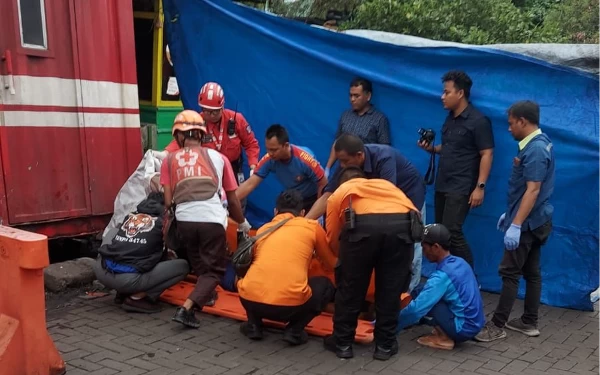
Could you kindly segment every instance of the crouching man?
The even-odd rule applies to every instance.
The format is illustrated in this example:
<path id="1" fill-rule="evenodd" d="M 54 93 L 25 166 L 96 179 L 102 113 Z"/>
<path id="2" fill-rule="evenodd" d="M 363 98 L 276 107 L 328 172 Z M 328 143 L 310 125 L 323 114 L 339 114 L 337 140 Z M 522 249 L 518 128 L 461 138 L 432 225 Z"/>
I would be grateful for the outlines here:
<path id="1" fill-rule="evenodd" d="M 422 241 L 423 253 L 429 261 L 437 263 L 436 271 L 432 273 L 421 291 L 412 294 L 418 294 L 399 315 L 398 332 L 405 327 L 416 323 L 426 316 L 425 322 L 435 327 L 431 335 L 422 337 L 417 340 L 419 344 L 433 348 L 450 350 L 454 348 L 455 343 L 462 342 L 473 339 L 480 331 L 485 323 L 483 304 L 475 274 L 469 264 L 462 258 L 451 255 L 449 251 L 451 235 L 448 229 L 441 224 L 432 224 L 425 227 Z"/>
<path id="2" fill-rule="evenodd" d="M 262 319 L 267 319 L 287 323 L 282 339 L 292 345 L 299 345 L 307 342 L 307 333 L 303 330 L 310 321 L 320 314 L 334 296 L 334 286 L 326 276 L 308 278 L 308 271 L 314 252 L 331 271 L 337 261 L 328 247 L 324 230 L 317 221 L 304 218 L 303 199 L 301 193 L 295 190 L 286 190 L 277 197 L 274 219 L 259 229 L 257 235 L 276 225 L 283 220 L 287 220 L 283 225 L 258 240 L 254 249 L 254 259 L 246 275 L 238 281 L 237 287 L 241 302 L 247 313 L 248 321 L 241 326 L 241 332 L 251 339 L 258 340 L 263 338 Z"/>
<path id="3" fill-rule="evenodd" d="M 94 266 L 94 271 L 98 280 L 104 285 L 117 291 L 116 303 L 121 304 L 123 309 L 130 312 L 151 313 L 160 311 L 157 301 L 162 292 L 185 278 L 189 270 L 187 261 L 180 259 L 161 261 L 165 256 L 163 249 L 162 221 L 161 217 L 164 211 L 164 198 L 162 193 L 151 193 L 148 198 L 137 206 L 137 212 L 130 213 L 117 231 L 111 242 L 100 247 L 98 260 Z"/>

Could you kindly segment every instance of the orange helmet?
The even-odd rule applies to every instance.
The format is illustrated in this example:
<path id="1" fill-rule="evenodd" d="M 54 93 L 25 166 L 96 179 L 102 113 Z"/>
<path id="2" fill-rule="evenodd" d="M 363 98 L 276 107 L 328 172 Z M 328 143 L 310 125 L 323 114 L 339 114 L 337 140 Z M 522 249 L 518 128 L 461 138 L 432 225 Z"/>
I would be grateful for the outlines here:
<path id="1" fill-rule="evenodd" d="M 211 110 L 217 110 L 223 108 L 225 100 L 224 96 L 224 92 L 222 88 L 218 83 L 212 82 L 207 82 L 201 89 L 198 98 L 198 103 L 200 107 L 205 108 Z"/>
<path id="2" fill-rule="evenodd" d="M 197 112 L 192 110 L 184 110 L 175 117 L 174 122 L 172 129 L 172 135 L 175 135 L 175 131 L 180 131 L 184 132 L 192 130 L 199 130 L 204 133 L 208 132 L 207 131 L 204 120 L 201 115 Z"/>

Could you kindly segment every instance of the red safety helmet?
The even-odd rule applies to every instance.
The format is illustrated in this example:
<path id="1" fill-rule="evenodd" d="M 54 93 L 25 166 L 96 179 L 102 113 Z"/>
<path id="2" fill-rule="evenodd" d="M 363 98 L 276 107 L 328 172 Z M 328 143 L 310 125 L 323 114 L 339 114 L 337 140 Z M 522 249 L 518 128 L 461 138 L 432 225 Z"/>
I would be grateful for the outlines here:
<path id="1" fill-rule="evenodd" d="M 224 92 L 222 88 L 218 83 L 212 82 L 207 82 L 201 89 L 198 98 L 198 103 L 200 107 L 212 110 L 215 110 L 223 108 L 225 100 L 224 96 Z"/>

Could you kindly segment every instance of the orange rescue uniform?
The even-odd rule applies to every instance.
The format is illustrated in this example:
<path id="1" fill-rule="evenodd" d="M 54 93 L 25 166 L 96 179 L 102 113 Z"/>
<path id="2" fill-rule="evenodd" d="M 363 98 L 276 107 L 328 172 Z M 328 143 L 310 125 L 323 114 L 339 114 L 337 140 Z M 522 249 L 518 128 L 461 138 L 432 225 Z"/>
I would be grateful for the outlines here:
<path id="1" fill-rule="evenodd" d="M 278 215 L 270 222 L 261 227 L 257 232 L 257 235 L 287 218 L 293 218 L 284 225 L 264 238 L 258 240 L 254 249 L 254 260 L 245 277 L 237 281 L 238 293 L 240 297 L 249 301 L 280 306 L 298 306 L 303 304 L 313 295 L 308 283 L 308 270 L 313 258 L 313 252 L 319 258 L 327 270 L 332 271 L 337 260 L 328 246 L 325 232 L 317 221 L 299 217 L 294 217 L 290 212 Z"/>
<path id="2" fill-rule="evenodd" d="M 352 207 L 357 215 L 368 214 L 406 213 L 411 210 L 418 211 L 410 199 L 399 189 L 389 181 L 381 179 L 375 179 L 355 178 L 343 184 L 328 198 L 326 219 L 327 239 L 331 249 L 337 258 L 339 251 L 339 235 L 345 223 L 344 210 L 349 206 L 349 197 L 352 196 Z M 366 300 L 374 303 L 375 285 L 373 272 L 367 294 Z M 331 278 L 332 274 L 323 270 L 319 272 L 318 265 L 314 264 L 311 276 L 323 275 Z"/>

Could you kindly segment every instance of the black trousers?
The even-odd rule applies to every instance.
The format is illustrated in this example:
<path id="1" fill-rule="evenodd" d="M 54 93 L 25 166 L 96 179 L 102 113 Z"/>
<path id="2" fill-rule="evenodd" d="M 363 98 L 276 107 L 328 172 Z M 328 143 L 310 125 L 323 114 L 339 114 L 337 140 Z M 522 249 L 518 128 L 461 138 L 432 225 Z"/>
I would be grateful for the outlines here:
<path id="1" fill-rule="evenodd" d="M 186 222 L 178 221 L 177 225 L 178 235 L 180 239 L 183 250 L 182 258 L 188 260 L 193 271 L 198 278 L 194 289 L 188 298 L 193 301 L 199 310 L 210 300 L 215 289 L 222 279 L 225 273 L 227 256 L 226 243 L 226 235 L 225 230 L 222 225 L 214 223 Z"/>
<path id="2" fill-rule="evenodd" d="M 411 265 L 414 254 L 413 243 L 406 240 L 407 230 L 395 225 L 385 225 L 362 227 L 358 224 L 356 229 L 350 231 L 345 229 L 341 233 L 338 263 L 335 270 L 335 274 L 337 290 L 335 295 L 334 330 L 333 334 L 338 345 L 342 346 L 351 345 L 354 340 L 359 313 L 367 292 L 373 270 L 375 270 L 375 305 L 376 319 L 374 337 L 377 345 L 387 348 L 392 347 L 396 338 L 396 332 L 398 316 L 400 309 L 400 295 L 408 290 L 411 277 Z"/>
<path id="3" fill-rule="evenodd" d="M 451 246 L 450 251 L 452 255 L 463 258 L 471 267 L 474 271 L 474 264 L 471 250 L 463 232 L 463 224 L 470 210 L 469 199 L 469 195 L 465 195 L 449 193 L 436 192 L 434 197 L 435 215 L 435 222 L 440 223 L 447 227 L 451 234 Z"/>
<path id="4" fill-rule="evenodd" d="M 499 267 L 499 271 L 503 284 L 498 304 L 492 320 L 496 326 L 503 327 L 508 320 L 518 293 L 519 281 L 522 274 L 526 282 L 526 290 L 524 302 L 524 312 L 522 316 L 522 321 L 527 324 L 537 326 L 538 320 L 538 313 L 541 295 L 541 279 L 540 262 L 541 248 L 546 242 L 552 230 L 552 223 L 550 221 L 532 231 L 525 231 L 521 233 L 519 247 L 513 251 L 505 250 L 502 262 Z"/>
<path id="5" fill-rule="evenodd" d="M 262 319 L 266 319 L 280 322 L 287 323 L 286 330 L 290 330 L 293 335 L 299 335 L 310 322 L 324 310 L 326 306 L 332 299 L 335 292 L 335 288 L 329 279 L 322 276 L 308 278 L 308 284 L 312 291 L 312 296 L 304 304 L 297 306 L 282 306 L 266 304 L 247 300 L 240 297 L 240 300 L 246 312 L 249 323 L 262 327 Z"/>

